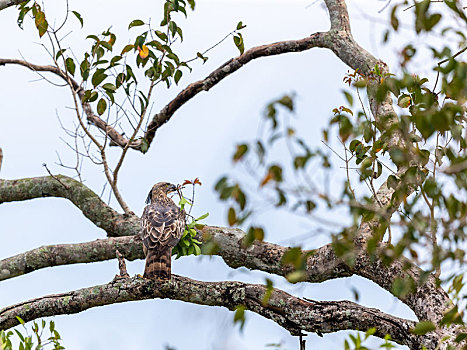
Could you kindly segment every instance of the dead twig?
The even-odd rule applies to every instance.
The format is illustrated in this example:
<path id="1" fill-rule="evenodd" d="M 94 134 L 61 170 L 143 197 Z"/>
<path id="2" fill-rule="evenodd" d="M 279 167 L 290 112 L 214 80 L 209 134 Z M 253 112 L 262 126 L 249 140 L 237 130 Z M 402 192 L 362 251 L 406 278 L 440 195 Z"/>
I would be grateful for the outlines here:
<path id="1" fill-rule="evenodd" d="M 116 256 L 118 260 L 120 274 L 116 275 L 114 278 L 114 280 L 121 279 L 125 279 L 130 278 L 130 277 L 127 271 L 126 266 L 125 260 L 122 254 L 117 250 L 116 251 Z"/>
<path id="2" fill-rule="evenodd" d="M 65 189 L 70 190 L 69 186 L 68 186 L 62 182 L 59 178 L 52 174 L 50 170 L 48 168 L 46 163 L 41 164 L 43 165 L 43 166 L 47 171 L 52 178 L 53 178 L 62 185 Z"/>

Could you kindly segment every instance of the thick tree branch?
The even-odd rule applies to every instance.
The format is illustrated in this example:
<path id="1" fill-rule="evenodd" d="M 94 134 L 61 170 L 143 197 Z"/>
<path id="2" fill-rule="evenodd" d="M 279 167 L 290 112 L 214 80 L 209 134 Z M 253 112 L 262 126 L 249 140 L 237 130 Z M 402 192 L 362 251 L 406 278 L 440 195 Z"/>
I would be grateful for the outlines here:
<path id="1" fill-rule="evenodd" d="M 135 236 L 128 236 L 126 237 L 115 237 L 107 239 L 100 239 L 89 242 L 70 244 L 64 244 L 43 246 L 2 260 L 0 262 L 0 281 L 35 271 L 44 268 L 56 266 L 104 261 L 116 258 L 117 249 L 127 260 L 144 259 L 141 240 Z"/>
<path id="2" fill-rule="evenodd" d="M 8 329 L 18 324 L 17 315 L 26 321 L 53 315 L 78 313 L 93 307 L 129 301 L 159 298 L 164 298 L 211 306 L 223 306 L 232 311 L 241 306 L 275 322 L 297 336 L 302 330 L 320 334 L 349 329 L 367 330 L 376 327 L 376 336 L 383 337 L 389 333 L 394 341 L 408 346 L 412 349 L 419 349 L 423 343 L 428 349 L 435 349 L 438 337 L 421 337 L 413 335 L 408 330 L 414 327 L 415 322 L 391 316 L 376 309 L 367 308 L 349 301 L 325 302 L 302 300 L 280 290 L 274 289 L 266 303 L 264 298 L 267 290 L 264 286 L 232 281 L 220 282 L 202 282 L 179 276 L 173 275 L 170 282 L 159 283 L 137 277 L 129 279 L 118 279 L 108 284 L 85 288 L 67 293 L 51 295 L 10 306 L 0 310 L 0 329 Z"/>
<path id="3" fill-rule="evenodd" d="M 351 32 L 349 19 L 346 5 L 344 0 L 327 0 L 325 2 L 328 10 L 331 23 L 331 30 L 340 31 L 344 32 L 349 33 Z"/>
<path id="4" fill-rule="evenodd" d="M 82 211 L 84 215 L 96 225 L 106 231 L 109 236 L 122 236 L 137 234 L 136 227 L 139 227 L 139 218 L 133 215 L 129 216 L 120 214 L 103 202 L 98 195 L 81 183 L 69 177 L 61 175 L 49 176 L 11 180 L 6 180 L 0 179 L 0 204 L 5 202 L 20 201 L 43 197 L 61 197 L 69 200 Z"/>
<path id="5" fill-rule="evenodd" d="M 0 281 L 28 273 L 43 268 L 62 265 L 103 261 L 115 258 L 115 251 L 119 250 L 127 260 L 144 259 L 141 240 L 134 236 L 129 236 L 97 240 L 83 243 L 54 245 L 40 247 L 0 261 Z M 282 257 L 290 248 L 266 242 L 257 242 L 248 249 L 242 248 L 242 243 L 245 233 L 239 229 L 205 226 L 199 239 L 209 242 L 203 248 L 203 253 L 208 254 L 209 244 L 215 243 L 216 254 L 222 257 L 228 266 L 235 268 L 243 266 L 253 270 L 259 270 L 284 276 L 293 271 L 292 266 L 282 264 Z M 342 261 L 335 256 L 331 245 L 326 245 L 316 250 L 307 261 L 307 282 L 320 282 L 334 278 L 347 277 L 353 274 L 349 267 Z"/>

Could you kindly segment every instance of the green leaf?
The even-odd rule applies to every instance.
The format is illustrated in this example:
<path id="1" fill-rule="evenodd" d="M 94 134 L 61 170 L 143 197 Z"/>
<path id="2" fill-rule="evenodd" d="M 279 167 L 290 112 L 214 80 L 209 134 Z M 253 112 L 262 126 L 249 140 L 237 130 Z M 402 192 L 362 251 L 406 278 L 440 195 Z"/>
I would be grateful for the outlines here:
<path id="1" fill-rule="evenodd" d="M 237 219 L 236 212 L 234 208 L 230 207 L 228 211 L 228 220 L 229 226 L 233 226 L 237 221 Z"/>
<path id="2" fill-rule="evenodd" d="M 83 19 L 81 15 L 79 15 L 81 14 L 75 11 L 71 11 L 76 17 L 79 21 L 81 25 L 82 28 L 83 26 Z"/>
<path id="3" fill-rule="evenodd" d="M 458 344 L 459 343 L 465 340 L 466 338 L 467 340 L 467 333 L 461 333 L 458 335 L 457 336 L 455 340 Z"/>
<path id="4" fill-rule="evenodd" d="M 391 20 L 391 24 L 395 32 L 396 30 L 397 32 L 399 25 L 399 21 L 396 15 L 396 13 L 398 6 L 396 6 L 398 5 L 394 6 L 391 12 L 391 17 L 390 15 Z"/>
<path id="5" fill-rule="evenodd" d="M 203 65 L 208 59 L 208 57 L 206 57 L 202 54 L 199 52 L 197 52 L 197 57 L 201 58 L 203 61 Z"/>
<path id="6" fill-rule="evenodd" d="M 427 31 L 431 31 L 434 26 L 440 21 L 442 16 L 440 14 L 436 13 L 432 15 L 425 20 L 425 30 Z"/>
<path id="7" fill-rule="evenodd" d="M 145 24 L 142 20 L 134 20 L 129 24 L 128 29 L 131 29 L 132 27 L 141 26 Z"/>
<path id="8" fill-rule="evenodd" d="M 406 108 L 410 106 L 411 104 L 411 99 L 410 95 L 404 94 L 400 96 L 399 95 L 398 102 L 398 106 L 402 108 Z"/>
<path id="9" fill-rule="evenodd" d="M 351 152 L 355 152 L 357 147 L 358 146 L 362 144 L 360 140 L 356 139 L 355 139 L 350 142 L 349 149 Z"/>
<path id="10" fill-rule="evenodd" d="M 45 17 L 45 13 L 39 10 L 35 16 L 35 23 L 37 30 L 38 28 L 39 36 L 41 37 L 44 35 L 48 28 L 48 23 Z"/>
<path id="11" fill-rule="evenodd" d="M 294 102 L 292 97 L 288 95 L 284 95 L 281 99 L 277 100 L 276 102 L 285 107 L 290 111 L 292 112 L 294 109 Z"/>
<path id="12" fill-rule="evenodd" d="M 239 144 L 241 145 L 237 145 L 237 148 L 235 153 L 232 158 L 234 162 L 236 162 L 242 159 L 245 154 L 247 153 L 248 149 L 248 145 L 246 144 Z"/>
<path id="13" fill-rule="evenodd" d="M 117 88 L 116 87 L 116 86 L 111 83 L 107 83 L 102 86 L 103 89 L 108 90 L 114 92 L 115 92 Z"/>
<path id="14" fill-rule="evenodd" d="M 341 137 L 342 141 L 342 142 L 346 142 L 346 141 L 351 135 L 353 130 L 353 126 L 348 117 L 344 116 L 345 115 L 340 115 L 339 118 L 339 136 Z"/>
<path id="15" fill-rule="evenodd" d="M 96 101 L 98 97 L 98 93 L 96 91 L 92 91 L 90 94 L 88 101 L 88 102 L 92 102 Z"/>
<path id="16" fill-rule="evenodd" d="M 134 49 L 134 45 L 129 45 L 131 44 L 127 45 L 122 49 L 121 54 L 122 55 L 128 52 L 133 49 Z"/>
<path id="17" fill-rule="evenodd" d="M 181 70 L 177 70 L 174 75 L 174 80 L 177 85 L 178 85 L 178 83 L 180 79 L 182 76 L 182 72 Z"/>
<path id="18" fill-rule="evenodd" d="M 107 50 L 112 51 L 112 46 L 109 42 L 105 41 L 100 41 L 100 45 L 107 49 Z"/>
<path id="19" fill-rule="evenodd" d="M 247 26 L 243 24 L 241 20 L 240 23 L 239 21 L 236 27 L 236 30 L 240 30 L 246 27 Z"/>
<path id="20" fill-rule="evenodd" d="M 408 164 L 407 154 L 405 151 L 398 148 L 393 148 L 389 150 L 390 156 L 390 157 L 394 164 L 398 166 L 399 167 Z"/>
<path id="21" fill-rule="evenodd" d="M 413 280 L 409 279 L 403 279 L 398 277 L 393 281 L 392 286 L 391 292 L 396 296 L 400 298 L 404 298 L 413 291 L 415 287 L 414 284 Z"/>
<path id="22" fill-rule="evenodd" d="M 415 328 L 411 329 L 411 333 L 418 335 L 423 335 L 429 332 L 436 330 L 436 326 L 431 322 L 427 321 L 421 321 L 416 324 Z"/>
<path id="23" fill-rule="evenodd" d="M 72 58 L 68 57 L 66 60 L 66 67 L 68 72 L 73 76 L 74 76 L 75 70 L 76 67 L 74 62 Z"/>
<path id="24" fill-rule="evenodd" d="M 167 37 L 166 33 L 162 32 L 158 30 L 156 30 L 155 33 L 162 41 L 166 42 L 168 41 L 168 37 Z"/>
<path id="25" fill-rule="evenodd" d="M 92 83 L 94 87 L 98 86 L 99 84 L 107 78 L 107 76 L 104 72 L 106 71 L 103 69 L 97 69 L 95 73 L 93 74 L 92 79 Z"/>
<path id="26" fill-rule="evenodd" d="M 376 75 L 381 77 L 382 75 L 378 64 L 376 64 L 374 68 L 375 73 Z"/>
<path id="27" fill-rule="evenodd" d="M 86 58 L 81 62 L 80 67 L 80 73 L 83 79 L 83 80 L 87 80 L 89 76 L 90 69 L 89 68 L 89 63 Z"/>
<path id="28" fill-rule="evenodd" d="M 305 280 L 306 279 L 306 275 L 305 271 L 299 270 L 301 271 L 295 271 L 290 273 L 286 275 L 286 278 L 289 282 L 294 284 Z"/>
<path id="29" fill-rule="evenodd" d="M 261 302 L 263 306 L 267 306 L 273 291 L 273 283 L 271 279 L 266 278 L 266 291 L 263 297 Z"/>
<path id="30" fill-rule="evenodd" d="M 195 220 L 195 221 L 199 221 L 203 220 L 209 216 L 209 213 L 205 213 L 205 214 L 201 216 L 196 219 Z"/>
<path id="31" fill-rule="evenodd" d="M 350 106 L 353 106 L 353 97 L 349 92 L 345 91 L 343 91 L 344 94 Z"/>
<path id="32" fill-rule="evenodd" d="M 67 49 L 62 49 L 58 51 L 56 55 L 56 59 L 57 61 L 60 56 L 61 58 L 61 56 Z"/>
<path id="33" fill-rule="evenodd" d="M 88 39 L 92 39 L 97 42 L 99 41 L 99 38 L 95 35 L 91 35 L 93 34 L 89 35 L 85 38 Z"/>
<path id="34" fill-rule="evenodd" d="M 302 251 L 300 247 L 292 247 L 287 250 L 284 254 L 281 260 L 283 264 L 290 264 L 294 266 L 297 269 L 301 268 L 304 262 L 303 256 L 302 255 Z"/>
<path id="35" fill-rule="evenodd" d="M 175 35 L 177 31 L 178 26 L 177 25 L 174 21 L 170 21 L 169 24 L 169 29 L 173 37 L 174 35 L 175 37 Z"/>
<path id="36" fill-rule="evenodd" d="M 21 340 L 23 343 L 24 341 L 24 337 L 21 332 L 17 331 L 19 330 L 14 329 L 14 330 L 18 336 Z"/>
<path id="37" fill-rule="evenodd" d="M 244 44 L 242 35 L 239 33 L 233 37 L 234 42 L 240 53 L 241 54 L 245 53 L 244 52 Z"/>
<path id="38" fill-rule="evenodd" d="M 107 107 L 107 103 L 105 99 L 103 98 L 101 98 L 98 103 L 97 108 L 97 113 L 100 115 L 102 115 L 105 111 Z"/>
<path id="39" fill-rule="evenodd" d="M 240 328 L 242 331 L 244 326 L 245 320 L 245 313 L 246 307 L 242 305 L 241 305 L 237 307 L 234 316 L 234 323 L 240 323 Z"/>

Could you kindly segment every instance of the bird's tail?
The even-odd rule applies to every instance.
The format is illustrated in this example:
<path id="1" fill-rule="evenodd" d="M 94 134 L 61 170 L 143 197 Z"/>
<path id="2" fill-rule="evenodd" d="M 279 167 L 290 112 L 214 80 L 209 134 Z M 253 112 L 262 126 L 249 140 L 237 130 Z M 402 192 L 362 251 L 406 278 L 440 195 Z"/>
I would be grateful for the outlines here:
<path id="1" fill-rule="evenodd" d="M 147 252 L 145 269 L 143 277 L 154 280 L 170 280 L 171 276 L 171 256 L 172 250 L 170 246 L 168 249 L 159 250 L 153 249 L 149 249 Z"/>

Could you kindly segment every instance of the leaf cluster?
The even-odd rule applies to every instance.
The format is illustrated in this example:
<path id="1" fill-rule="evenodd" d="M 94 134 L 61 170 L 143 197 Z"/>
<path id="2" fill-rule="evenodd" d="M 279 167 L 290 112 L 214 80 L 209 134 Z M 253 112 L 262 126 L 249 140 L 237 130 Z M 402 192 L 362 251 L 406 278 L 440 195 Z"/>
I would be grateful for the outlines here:
<path id="1" fill-rule="evenodd" d="M 54 321 L 50 321 L 48 329 L 50 334 L 46 339 L 44 333 L 46 329 L 46 321 L 43 319 L 39 325 L 35 320 L 31 326 L 32 332 L 31 336 L 25 326 L 25 323 L 21 318 L 17 316 L 17 318 L 24 330 L 24 333 L 17 329 L 7 331 L 1 330 L 0 333 L 0 348 L 3 350 L 13 350 L 12 337 L 16 334 L 19 341 L 18 346 L 18 350 L 36 350 L 49 349 L 58 350 L 65 349 L 60 343 L 61 339 L 60 335 L 56 329 Z"/>

